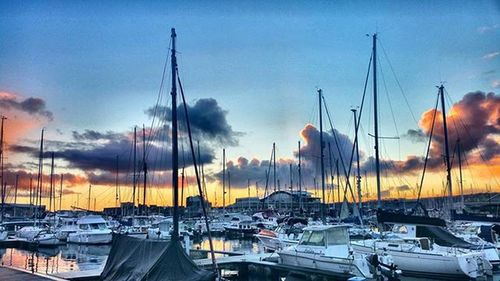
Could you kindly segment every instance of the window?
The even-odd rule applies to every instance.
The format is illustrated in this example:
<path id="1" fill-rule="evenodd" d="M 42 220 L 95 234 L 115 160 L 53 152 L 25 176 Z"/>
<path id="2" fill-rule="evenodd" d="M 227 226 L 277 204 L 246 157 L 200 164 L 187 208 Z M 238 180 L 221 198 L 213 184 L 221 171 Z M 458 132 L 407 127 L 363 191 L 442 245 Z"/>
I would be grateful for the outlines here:
<path id="1" fill-rule="evenodd" d="M 302 243 L 303 245 L 316 246 L 325 246 L 324 233 L 323 231 L 315 231 L 313 232 L 312 232 L 307 242 L 304 239 L 304 243 Z"/>
<path id="2" fill-rule="evenodd" d="M 334 229 L 329 229 L 327 232 L 327 237 L 328 245 L 345 245 L 349 243 L 348 238 L 347 228 L 332 228 Z"/>
<path id="3" fill-rule="evenodd" d="M 81 230 L 88 230 L 89 229 L 88 225 L 84 224 L 80 224 L 79 227 Z"/>
<path id="4" fill-rule="evenodd" d="M 301 244 L 306 244 L 310 237 L 312 233 L 311 231 L 304 231 L 301 242 Z"/>

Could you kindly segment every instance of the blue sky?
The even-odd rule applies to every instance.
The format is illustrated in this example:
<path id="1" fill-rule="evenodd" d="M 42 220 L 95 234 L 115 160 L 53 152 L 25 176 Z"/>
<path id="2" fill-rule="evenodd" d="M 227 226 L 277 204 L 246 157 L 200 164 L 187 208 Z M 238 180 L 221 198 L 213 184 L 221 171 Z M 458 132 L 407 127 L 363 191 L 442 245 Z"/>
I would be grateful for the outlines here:
<path id="1" fill-rule="evenodd" d="M 71 131 L 86 129 L 124 131 L 136 124 L 149 123 L 143 111 L 154 104 L 161 77 L 163 63 L 167 54 L 171 26 L 176 28 L 178 36 L 179 66 L 189 101 L 213 96 L 228 113 L 227 117 L 234 130 L 245 133 L 238 146 L 227 150 L 230 157 L 238 156 L 268 158 L 274 140 L 279 147 L 278 156 L 291 157 L 300 131 L 307 122 L 317 122 L 316 87 L 322 88 L 336 124 L 341 132 L 352 134 L 350 107 L 359 103 L 371 48 L 371 38 L 365 36 L 376 31 L 417 118 L 434 104 L 437 86 L 443 80 L 454 102 L 470 91 L 495 91 L 493 84 L 500 79 L 499 56 L 488 59 L 483 56 L 500 51 L 500 5 L 498 1 L 1 1 L 0 6 L 0 91 L 43 98 L 56 117 L 46 127 L 53 138 L 69 138 Z M 382 50 L 379 45 L 380 62 L 400 134 L 417 127 L 398 88 Z M 395 134 L 383 83 L 379 81 L 382 135 Z M 401 140 L 401 150 L 387 144 L 388 157 L 396 158 L 410 154 L 421 155 L 424 145 Z M 372 129 L 371 118 L 365 115 L 363 125 L 367 134 Z M 370 145 L 362 142 L 361 149 L 369 149 Z M 64 135 L 55 134 L 58 128 Z"/>

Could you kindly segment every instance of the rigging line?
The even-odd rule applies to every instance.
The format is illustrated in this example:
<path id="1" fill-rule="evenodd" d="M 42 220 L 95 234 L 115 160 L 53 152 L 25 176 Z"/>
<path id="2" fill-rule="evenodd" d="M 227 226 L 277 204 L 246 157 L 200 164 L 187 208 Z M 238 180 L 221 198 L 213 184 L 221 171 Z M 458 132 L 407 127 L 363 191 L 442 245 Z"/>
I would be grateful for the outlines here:
<path id="1" fill-rule="evenodd" d="M 163 87 L 167 71 L 167 67 L 169 64 L 169 55 L 171 48 L 172 44 L 172 40 L 170 37 L 169 46 L 167 50 L 167 56 L 166 56 L 162 72 L 162 75 L 158 92 L 157 97 L 157 101 L 155 107 L 154 106 L 153 117 L 151 123 L 151 129 L 153 128 L 157 113 L 164 87 Z M 150 141 L 151 135 L 148 138 L 148 142 Z"/>
<path id="2" fill-rule="evenodd" d="M 437 108 L 439 104 L 439 95 L 438 95 L 436 100 L 436 104 L 435 104 L 433 117 L 432 124 L 427 147 L 427 150 L 424 163 L 422 175 L 420 182 L 417 199 L 417 206 L 419 202 L 421 197 L 421 193 L 423 185 L 425 173 L 428 161 L 432 140 L 433 130 L 434 132 L 435 123 L 437 112 Z"/>
<path id="3" fill-rule="evenodd" d="M 470 139 L 474 139 L 473 138 L 467 125 L 467 123 L 464 123 L 464 122 L 460 116 L 458 116 L 458 120 L 459 120 L 462 126 L 469 137 Z M 500 184 L 496 176 L 491 170 L 489 166 L 490 165 L 485 165 L 491 176 L 495 182 L 497 186 L 500 186 Z M 478 145 L 475 142 L 474 146 L 479 154 L 481 159 L 485 164 L 488 163 L 485 158 L 481 152 Z M 444 89 L 444 90 L 446 94 L 451 99 L 446 89 Z"/>
<path id="4" fill-rule="evenodd" d="M 398 152 L 399 160 L 401 160 L 401 153 L 400 142 L 399 138 L 400 136 L 396 121 L 391 101 L 390 100 L 386 82 L 384 74 L 382 70 L 382 67 L 379 61 L 379 67 L 382 78 L 383 83 L 385 91 L 386 98 L 387 98 L 391 114 L 393 122 L 396 132 L 398 139 Z"/>
<path id="5" fill-rule="evenodd" d="M 205 220 L 205 225 L 207 230 L 209 241 L 212 263 L 215 271 L 218 273 L 218 269 L 217 264 L 215 257 L 214 249 L 211 235 L 210 230 L 209 218 L 207 214 L 205 203 L 205 196 L 204 196 L 198 171 L 197 166 L 194 147 L 192 139 L 191 129 L 190 125 L 188 112 L 186 103 L 182 84 L 180 80 L 179 73 L 176 67 L 177 77 L 178 81 L 182 99 L 184 106 L 184 110 L 188 132 L 189 140 L 193 161 L 193 167 L 195 172 L 198 189 L 199 194 L 201 198 L 201 204 L 203 213 Z"/>
<path id="6" fill-rule="evenodd" d="M 349 190 L 353 199 L 353 203 L 357 204 L 350 182 L 350 181 L 346 168 L 345 164 L 343 159 L 342 152 L 339 146 L 339 142 L 336 134 L 334 128 L 328 108 L 323 94 L 322 97 L 324 102 L 325 110 L 327 114 L 328 119 L 334 138 L 335 142 L 339 155 L 339 159 L 342 164 L 343 172 L 344 170 L 344 175 L 346 178 L 346 189 L 349 188 Z M 345 195 L 347 190 L 344 190 L 344 197 L 345 199 Z M 352 166 L 352 160 L 351 163 L 349 166 Z"/>
<path id="7" fill-rule="evenodd" d="M 395 73 L 394 69 L 390 60 L 387 54 L 380 38 L 377 38 L 379 42 L 385 57 L 387 61 L 392 73 L 399 88 L 409 109 L 410 113 L 411 114 L 413 119 L 417 125 L 418 127 L 418 122 L 411 108 L 405 93 L 402 87 L 400 82 Z"/>

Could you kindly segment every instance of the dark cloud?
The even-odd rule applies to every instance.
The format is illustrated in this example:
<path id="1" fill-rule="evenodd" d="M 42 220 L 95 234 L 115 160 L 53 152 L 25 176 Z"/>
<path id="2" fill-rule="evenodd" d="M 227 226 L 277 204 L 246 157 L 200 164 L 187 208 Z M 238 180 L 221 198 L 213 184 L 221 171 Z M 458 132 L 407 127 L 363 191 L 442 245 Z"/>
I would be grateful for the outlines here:
<path id="1" fill-rule="evenodd" d="M 40 98 L 29 97 L 21 101 L 19 101 L 15 95 L 7 94 L 2 94 L 0 97 L 0 108 L 6 110 L 18 110 L 27 113 L 31 115 L 36 115 L 44 117 L 50 120 L 53 120 L 53 113 L 46 109 L 46 104 L 44 100 Z"/>
<path id="2" fill-rule="evenodd" d="M 234 146 L 238 145 L 238 137 L 242 135 L 242 133 L 234 131 L 227 121 L 226 117 L 227 112 L 220 107 L 215 99 L 211 98 L 206 98 L 197 100 L 194 105 L 187 105 L 190 123 L 193 135 L 215 142 L 222 145 Z M 149 108 L 146 112 L 151 118 L 155 113 L 159 116 L 167 121 L 171 121 L 171 108 L 163 106 L 155 108 Z M 185 123 L 186 117 L 184 113 L 184 105 L 181 103 L 178 107 L 179 128 L 186 133 L 186 127 Z"/>
<path id="3" fill-rule="evenodd" d="M 79 131 L 72 131 L 72 136 L 75 140 L 84 141 L 89 141 L 108 140 L 113 141 L 123 139 L 125 136 L 122 134 L 116 133 L 112 131 L 108 131 L 103 133 L 93 130 L 86 130 L 82 133 L 77 132 Z"/>
<path id="4" fill-rule="evenodd" d="M 424 142 L 427 140 L 427 137 L 421 129 L 409 129 L 406 134 L 405 134 L 401 136 L 412 141 L 413 142 L 417 143 Z"/>

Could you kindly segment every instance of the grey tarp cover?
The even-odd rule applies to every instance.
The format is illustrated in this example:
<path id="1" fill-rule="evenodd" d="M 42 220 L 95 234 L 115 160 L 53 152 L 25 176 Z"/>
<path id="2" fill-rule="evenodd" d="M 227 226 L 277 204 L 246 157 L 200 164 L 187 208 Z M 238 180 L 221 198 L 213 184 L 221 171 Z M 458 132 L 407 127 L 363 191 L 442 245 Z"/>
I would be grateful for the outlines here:
<path id="1" fill-rule="evenodd" d="M 101 280 L 110 281 L 118 281 L 147 280 L 151 281 L 170 280 L 190 280 L 194 281 L 203 280 L 214 280 L 214 273 L 199 269 L 187 255 L 178 241 L 174 243 L 144 239 L 133 238 L 125 235 L 116 235 L 113 239 L 112 247 L 104 269 L 100 277 Z"/>

